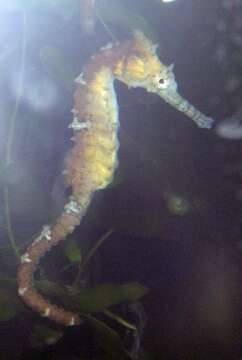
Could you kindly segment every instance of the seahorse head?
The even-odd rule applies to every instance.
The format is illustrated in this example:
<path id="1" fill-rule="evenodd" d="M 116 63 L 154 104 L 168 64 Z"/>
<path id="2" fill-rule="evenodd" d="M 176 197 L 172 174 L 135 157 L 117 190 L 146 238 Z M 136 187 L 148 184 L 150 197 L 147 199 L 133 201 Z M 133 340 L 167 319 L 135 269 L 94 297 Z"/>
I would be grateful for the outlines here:
<path id="1" fill-rule="evenodd" d="M 213 119 L 203 114 L 178 93 L 177 89 L 177 85 L 173 71 L 173 65 L 168 66 L 162 63 L 158 57 L 156 51 L 157 46 L 156 46 L 140 32 L 138 31 L 134 33 L 134 37 L 129 46 L 126 46 L 126 53 L 123 54 L 117 62 L 113 70 L 115 77 L 126 84 L 130 87 L 141 87 L 145 89 L 149 92 L 155 93 L 172 106 L 192 119 L 199 127 L 206 128 L 212 128 Z"/>
<path id="2" fill-rule="evenodd" d="M 130 53 L 129 53 L 118 61 L 114 69 L 115 77 L 126 84 L 130 87 L 141 87 L 147 90 L 147 91 L 155 93 L 162 97 L 167 92 L 177 92 L 177 86 L 173 71 L 173 65 L 167 66 L 161 62 L 156 53 L 157 45 L 154 44 L 139 31 L 135 31 L 133 40 Z"/>

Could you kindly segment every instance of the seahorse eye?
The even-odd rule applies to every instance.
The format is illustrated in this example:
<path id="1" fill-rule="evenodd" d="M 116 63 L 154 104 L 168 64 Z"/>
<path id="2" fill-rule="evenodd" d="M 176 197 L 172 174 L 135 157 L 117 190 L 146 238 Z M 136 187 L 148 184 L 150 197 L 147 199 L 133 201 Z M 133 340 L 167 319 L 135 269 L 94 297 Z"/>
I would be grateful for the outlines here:
<path id="1" fill-rule="evenodd" d="M 168 79 L 164 77 L 158 77 L 158 75 L 156 80 L 157 84 L 157 87 L 161 89 L 165 89 L 169 86 L 170 82 L 169 79 Z"/>

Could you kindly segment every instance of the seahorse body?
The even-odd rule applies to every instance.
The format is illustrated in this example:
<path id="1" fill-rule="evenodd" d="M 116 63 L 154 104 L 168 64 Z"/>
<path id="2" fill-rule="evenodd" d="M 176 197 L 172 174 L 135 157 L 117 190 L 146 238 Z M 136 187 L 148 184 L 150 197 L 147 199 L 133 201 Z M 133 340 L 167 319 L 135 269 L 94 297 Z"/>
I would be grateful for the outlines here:
<path id="1" fill-rule="evenodd" d="M 28 248 L 26 252 L 22 257 L 22 263 L 19 268 L 18 275 L 19 294 L 27 305 L 39 313 L 63 325 L 75 325 L 81 323 L 81 316 L 63 309 L 54 305 L 37 293 L 32 284 L 33 274 L 41 257 L 52 247 L 74 230 L 84 215 L 95 191 L 106 187 L 112 180 L 114 172 L 117 166 L 117 152 L 119 145 L 117 134 L 119 125 L 118 118 L 118 108 L 114 86 L 114 80 L 118 79 L 130 87 L 142 87 L 151 92 L 156 93 L 170 104 L 190 117 L 201 127 L 210 127 L 212 120 L 201 113 L 197 110 L 177 93 L 177 86 L 171 66 L 167 66 L 161 63 L 156 53 L 156 46 L 149 41 L 141 32 L 135 32 L 133 39 L 102 48 L 98 54 L 92 57 L 88 64 L 84 67 L 83 72 L 76 80 L 77 84 L 77 89 L 74 96 L 75 102 L 73 111 L 73 121 L 70 125 L 74 132 L 73 140 L 74 145 L 66 162 L 66 167 L 64 173 L 67 185 L 72 186 L 72 194 L 68 201 L 62 214 L 53 226 L 44 227 L 42 233 Z"/>

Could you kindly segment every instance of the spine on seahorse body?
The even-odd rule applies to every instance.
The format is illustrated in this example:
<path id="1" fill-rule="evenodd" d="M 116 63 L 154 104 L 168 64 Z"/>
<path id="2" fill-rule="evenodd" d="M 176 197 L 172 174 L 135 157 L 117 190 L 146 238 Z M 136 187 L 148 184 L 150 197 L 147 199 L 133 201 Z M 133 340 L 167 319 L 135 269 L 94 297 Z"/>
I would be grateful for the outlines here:
<path id="1" fill-rule="evenodd" d="M 77 87 L 74 97 L 73 121 L 70 125 L 74 133 L 73 139 L 74 145 L 66 162 L 64 173 L 66 182 L 72 189 L 72 194 L 68 201 L 62 214 L 53 226 L 46 226 L 40 235 L 27 249 L 22 258 L 18 273 L 19 294 L 27 305 L 42 315 L 64 325 L 73 325 L 81 323 L 81 316 L 63 309 L 52 304 L 35 290 L 33 284 L 33 275 L 40 259 L 46 252 L 73 231 L 84 215 L 95 191 L 106 187 L 112 180 L 117 163 L 118 140 L 117 135 L 119 123 L 118 118 L 118 108 L 114 86 L 114 78 L 118 79 L 130 87 L 142 87 L 149 91 L 157 94 L 170 104 L 190 117 L 201 127 L 210 127 L 211 120 L 197 110 L 177 93 L 177 86 L 171 67 L 161 63 L 156 53 L 156 48 L 141 32 L 136 32 L 133 39 L 113 45 L 108 45 L 92 58 L 84 68 L 82 74 L 76 79 Z"/>

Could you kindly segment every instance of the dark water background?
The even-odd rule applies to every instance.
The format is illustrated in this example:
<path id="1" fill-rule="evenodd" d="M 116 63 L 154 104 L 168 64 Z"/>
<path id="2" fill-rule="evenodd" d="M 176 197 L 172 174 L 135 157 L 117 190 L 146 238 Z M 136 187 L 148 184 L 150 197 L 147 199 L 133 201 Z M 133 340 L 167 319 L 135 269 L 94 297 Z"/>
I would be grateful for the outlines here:
<path id="1" fill-rule="evenodd" d="M 218 137 L 215 128 L 208 130 L 199 129 L 187 118 L 159 99 L 138 89 L 128 90 L 123 84 L 115 83 L 119 103 L 121 129 L 120 134 L 119 167 L 115 185 L 97 194 L 83 223 L 75 233 L 83 247 L 88 247 L 111 227 L 115 231 L 99 250 L 90 265 L 87 280 L 90 286 L 105 282 L 119 283 L 137 281 L 149 288 L 149 294 L 141 300 L 147 317 L 141 345 L 156 359 L 214 359 L 239 360 L 242 356 L 241 300 L 242 218 L 241 209 L 242 139 L 234 141 Z M 65 196 L 60 175 L 63 161 L 70 145 L 68 125 L 71 117 L 72 93 L 40 62 L 40 50 L 47 45 L 59 49 L 68 59 L 76 76 L 89 57 L 110 40 L 102 26 L 98 22 L 96 35 L 81 38 L 78 20 L 69 21 L 52 12 L 43 10 L 28 12 L 26 67 L 24 94 L 18 113 L 12 154 L 14 159 L 12 165 L 2 170 L 1 186 L 7 183 L 10 189 L 11 209 L 14 232 L 19 244 L 23 243 L 39 230 L 42 224 L 49 223 L 60 210 Z M 215 118 L 218 123 L 230 117 L 241 107 L 242 53 L 242 1 L 182 0 L 162 6 L 152 1 L 142 5 L 137 1 L 123 2 L 131 12 L 137 8 L 155 31 L 159 39 L 159 54 L 162 61 L 167 64 L 174 62 L 176 78 L 181 93 L 203 112 Z M 88 330 L 67 330 L 61 340 L 51 348 L 44 346 L 37 350 L 30 349 L 28 338 L 32 324 L 37 318 L 30 314 L 27 318 L 23 315 L 0 323 L 0 358 L 47 358 L 72 359 L 78 351 L 81 342 L 90 344 Z M 0 79 L 1 102 L 0 140 L 1 162 L 3 162 L 9 119 L 16 97 L 14 90 L 20 64 L 21 20 L 19 13 L 0 9 L 1 29 L 0 38 L 2 53 L 10 48 L 8 62 L 3 62 Z M 65 261 L 60 249 L 56 248 L 42 263 L 47 278 L 54 278 Z M 15 277 L 16 262 L 10 252 L 0 252 L 0 273 L 8 277 Z M 4 207 L 1 200 L 1 219 L 0 247 L 8 243 L 4 222 Z M 126 29 L 113 26 L 113 30 L 120 39 L 128 35 Z M 62 279 L 68 281 L 68 275 Z"/>

